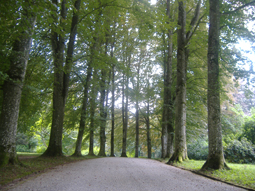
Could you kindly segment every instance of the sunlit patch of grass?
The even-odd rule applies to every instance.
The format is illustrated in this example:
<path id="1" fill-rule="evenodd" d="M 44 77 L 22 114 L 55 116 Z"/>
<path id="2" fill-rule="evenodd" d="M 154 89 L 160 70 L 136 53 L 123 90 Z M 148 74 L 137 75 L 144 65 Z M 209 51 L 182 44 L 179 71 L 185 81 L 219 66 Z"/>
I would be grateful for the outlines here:
<path id="1" fill-rule="evenodd" d="M 201 168 L 205 162 L 206 161 L 191 160 L 187 160 L 181 163 L 174 163 L 174 166 L 180 167 L 191 170 L 197 170 L 197 171 L 201 169 Z"/>
<path id="2" fill-rule="evenodd" d="M 53 157 L 55 158 L 47 157 L 36 157 L 39 155 L 35 153 L 34 157 L 31 158 L 31 154 L 27 154 L 23 153 L 22 154 L 20 158 L 20 162 L 24 165 L 8 165 L 4 167 L 0 168 L 0 188 L 1 190 L 1 186 L 5 185 L 12 182 L 12 181 L 20 179 L 29 175 L 36 174 L 43 172 L 49 169 L 53 169 L 55 167 L 59 165 L 63 165 L 69 163 L 86 159 L 97 158 L 96 156 L 92 157 L 91 156 L 75 157 L 70 157 L 72 156 L 66 157 Z"/>
<path id="3" fill-rule="evenodd" d="M 221 179 L 228 182 L 234 182 L 235 184 L 244 186 L 250 188 L 255 189 L 255 165 L 249 164 L 235 164 L 229 163 L 228 166 L 232 169 L 230 170 L 218 170 L 213 172 L 213 176 Z"/>
<path id="4" fill-rule="evenodd" d="M 179 167 L 197 172 L 197 173 L 201 173 L 211 177 L 215 178 L 231 183 L 249 188 L 255 189 L 255 165 L 253 164 L 238 164 L 228 163 L 228 166 L 232 169 L 230 170 L 226 170 L 206 171 L 202 171 L 204 172 L 199 171 L 205 162 L 205 161 L 188 160 L 181 163 L 175 163 L 172 165 Z"/>
<path id="5" fill-rule="evenodd" d="M 39 156 L 43 153 L 36 153 L 22 152 L 17 152 L 17 155 L 20 156 Z"/>

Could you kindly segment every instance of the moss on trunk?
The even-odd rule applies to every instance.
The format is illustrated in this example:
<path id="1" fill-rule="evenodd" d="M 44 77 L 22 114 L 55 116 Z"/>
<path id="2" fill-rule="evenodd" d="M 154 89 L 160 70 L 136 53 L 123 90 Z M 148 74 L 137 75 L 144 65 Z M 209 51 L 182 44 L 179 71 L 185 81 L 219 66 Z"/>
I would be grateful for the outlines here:
<path id="1" fill-rule="evenodd" d="M 215 157 L 217 156 L 211 157 L 209 156 L 207 160 L 201 169 L 202 170 L 221 170 L 223 169 L 230 170 L 230 169 L 226 163 L 224 159 L 225 158 L 221 156 L 219 157 Z"/>
<path id="2" fill-rule="evenodd" d="M 186 152 L 175 152 L 172 156 L 168 161 L 167 164 L 172 164 L 178 162 L 182 162 L 189 159 L 188 158 L 188 157 Z"/>

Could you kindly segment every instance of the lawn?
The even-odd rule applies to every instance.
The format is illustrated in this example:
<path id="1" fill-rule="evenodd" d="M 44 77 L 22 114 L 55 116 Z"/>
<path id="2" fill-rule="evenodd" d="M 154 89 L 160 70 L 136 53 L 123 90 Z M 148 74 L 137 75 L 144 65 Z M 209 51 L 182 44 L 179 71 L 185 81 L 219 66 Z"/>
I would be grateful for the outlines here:
<path id="1" fill-rule="evenodd" d="M 185 161 L 182 163 L 175 163 L 174 166 L 180 167 L 200 173 L 204 174 L 207 176 L 213 177 L 224 181 L 227 182 L 242 186 L 250 189 L 254 189 L 255 191 L 255 165 L 253 164 L 239 164 L 227 163 L 231 170 L 224 170 L 208 171 L 204 172 L 199 171 L 205 162 L 206 161 L 202 161 L 188 160 L 189 161 Z"/>

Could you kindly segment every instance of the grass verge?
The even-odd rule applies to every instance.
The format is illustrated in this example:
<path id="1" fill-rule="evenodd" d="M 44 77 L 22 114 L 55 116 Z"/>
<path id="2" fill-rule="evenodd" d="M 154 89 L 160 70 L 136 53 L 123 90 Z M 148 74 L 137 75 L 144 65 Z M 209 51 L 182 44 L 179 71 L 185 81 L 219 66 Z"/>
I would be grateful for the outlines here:
<path id="1" fill-rule="evenodd" d="M 82 160 L 94 158 L 98 158 L 96 157 L 85 156 L 81 157 L 57 157 L 53 158 L 43 157 L 37 157 L 41 155 L 39 154 L 23 153 L 18 153 L 19 158 L 22 163 L 25 166 L 15 165 L 8 165 L 2 168 L 0 168 L 0 190 L 4 187 L 10 183 L 15 182 L 31 175 L 37 174 L 53 168 L 59 165 L 63 165 L 69 163 Z"/>
<path id="2" fill-rule="evenodd" d="M 174 166 L 179 167 L 190 170 L 194 172 L 208 176 L 226 182 L 236 185 L 244 187 L 250 189 L 255 190 L 255 165 L 251 164 L 239 164 L 227 163 L 231 170 L 225 170 L 207 171 L 203 171 L 203 172 L 199 171 L 205 162 L 205 161 L 188 160 L 181 163 L 174 163 Z"/>

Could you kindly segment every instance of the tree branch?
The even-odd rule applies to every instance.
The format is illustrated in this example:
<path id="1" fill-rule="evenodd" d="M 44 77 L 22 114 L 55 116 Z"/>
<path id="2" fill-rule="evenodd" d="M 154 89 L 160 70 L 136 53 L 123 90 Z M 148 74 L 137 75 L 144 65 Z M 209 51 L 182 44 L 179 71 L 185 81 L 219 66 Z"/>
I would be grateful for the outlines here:
<path id="1" fill-rule="evenodd" d="M 255 4 L 255 1 L 252 1 L 239 7 L 232 11 L 229 11 L 222 13 L 222 15 L 231 14 L 236 12 L 244 8 L 253 4 Z"/>

